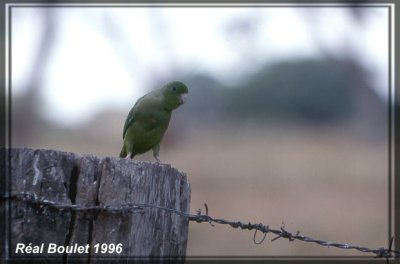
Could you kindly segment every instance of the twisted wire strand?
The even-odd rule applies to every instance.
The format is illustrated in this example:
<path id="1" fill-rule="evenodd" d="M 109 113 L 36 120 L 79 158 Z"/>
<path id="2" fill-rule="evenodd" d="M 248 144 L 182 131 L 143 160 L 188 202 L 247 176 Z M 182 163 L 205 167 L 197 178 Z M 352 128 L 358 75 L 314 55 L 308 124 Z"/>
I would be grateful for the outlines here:
<path id="1" fill-rule="evenodd" d="M 284 224 L 278 229 L 273 229 L 262 223 L 245 223 L 238 221 L 231 221 L 212 217 L 208 215 L 208 205 L 204 204 L 206 213 L 202 214 L 200 208 L 196 214 L 192 214 L 165 207 L 152 204 L 136 203 L 128 203 L 120 205 L 84 206 L 73 204 L 55 202 L 37 196 L 36 194 L 27 192 L 21 192 L 8 195 L 2 195 L 0 199 L 14 199 L 43 207 L 48 207 L 63 211 L 69 210 L 73 211 L 82 212 L 98 213 L 102 212 L 115 214 L 122 213 L 144 213 L 144 208 L 151 208 L 161 210 L 187 218 L 191 221 L 199 223 L 207 222 L 214 227 L 214 224 L 224 225 L 228 225 L 233 228 L 244 230 L 255 230 L 253 241 L 256 245 L 264 242 L 268 232 L 277 235 L 270 241 L 273 242 L 280 238 L 288 239 L 290 241 L 297 240 L 310 243 L 314 243 L 326 247 L 334 247 L 342 249 L 351 249 L 366 253 L 374 253 L 376 258 L 390 258 L 400 258 L 400 252 L 391 249 L 393 238 L 391 240 L 389 248 L 382 247 L 378 249 L 372 249 L 361 246 L 353 245 L 346 243 L 331 242 L 317 239 L 301 235 L 299 231 L 293 233 L 286 230 Z M 260 241 L 256 241 L 257 232 L 263 233 L 263 237 Z"/>

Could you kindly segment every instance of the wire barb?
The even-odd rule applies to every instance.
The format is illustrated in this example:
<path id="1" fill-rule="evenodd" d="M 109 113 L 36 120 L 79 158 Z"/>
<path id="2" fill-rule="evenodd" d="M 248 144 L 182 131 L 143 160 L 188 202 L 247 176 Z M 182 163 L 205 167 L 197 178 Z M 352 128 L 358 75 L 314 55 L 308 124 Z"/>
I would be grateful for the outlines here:
<path id="1" fill-rule="evenodd" d="M 262 239 L 258 242 L 256 240 L 256 235 L 259 230 L 257 228 L 254 233 L 253 242 L 258 245 L 263 243 L 266 237 L 267 233 L 268 232 L 264 232 L 264 235 Z"/>
<path id="2" fill-rule="evenodd" d="M 54 202 L 37 196 L 35 193 L 23 192 L 4 195 L 0 194 L 0 200 L 15 200 L 29 204 L 39 206 L 39 208 L 47 207 L 63 211 L 69 210 L 74 211 L 90 213 L 99 213 L 99 212 L 116 214 L 121 213 L 145 213 L 145 209 L 149 208 L 161 210 L 184 217 L 191 221 L 199 223 L 206 222 L 215 227 L 214 223 L 224 225 L 228 225 L 235 229 L 248 230 L 254 230 L 253 242 L 258 245 L 264 242 L 268 233 L 272 233 L 277 236 L 270 241 L 272 242 L 280 238 L 284 238 L 293 241 L 297 240 L 310 243 L 315 243 L 321 246 L 330 247 L 334 247 L 342 249 L 350 249 L 357 250 L 364 253 L 374 253 L 376 258 L 386 258 L 387 264 L 390 258 L 400 258 L 400 252 L 392 249 L 394 237 L 391 238 L 388 249 L 382 247 L 378 249 L 374 249 L 343 243 L 332 242 L 315 239 L 305 236 L 301 236 L 299 230 L 294 234 L 285 229 L 285 225 L 282 221 L 282 226 L 278 229 L 273 229 L 268 226 L 261 223 L 257 224 L 247 223 L 243 223 L 239 221 L 232 221 L 214 218 L 208 215 L 209 209 L 207 203 L 204 204 L 206 214 L 202 214 L 201 209 L 196 210 L 196 214 L 192 214 L 161 206 L 150 204 L 129 203 L 116 206 L 109 205 L 97 206 L 83 206 L 71 204 Z M 262 232 L 264 236 L 260 241 L 256 241 L 257 232 Z"/>

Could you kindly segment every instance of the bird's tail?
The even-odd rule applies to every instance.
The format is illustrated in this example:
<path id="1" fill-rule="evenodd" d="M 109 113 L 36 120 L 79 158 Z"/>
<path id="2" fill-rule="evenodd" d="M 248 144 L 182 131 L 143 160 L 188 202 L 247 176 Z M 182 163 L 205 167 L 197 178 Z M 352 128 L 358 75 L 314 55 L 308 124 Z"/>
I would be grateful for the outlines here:
<path id="1" fill-rule="evenodd" d="M 119 157 L 124 158 L 127 156 L 127 152 L 125 146 L 126 145 L 123 145 L 120 153 Z"/>

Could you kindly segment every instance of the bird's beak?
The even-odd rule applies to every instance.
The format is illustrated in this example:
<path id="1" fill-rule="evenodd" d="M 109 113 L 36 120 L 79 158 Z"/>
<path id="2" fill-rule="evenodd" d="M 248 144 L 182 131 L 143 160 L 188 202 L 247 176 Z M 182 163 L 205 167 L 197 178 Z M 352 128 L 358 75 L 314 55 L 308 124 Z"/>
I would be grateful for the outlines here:
<path id="1" fill-rule="evenodd" d="M 186 93 L 184 93 L 180 95 L 180 103 L 183 104 L 187 101 L 186 100 L 188 94 Z"/>

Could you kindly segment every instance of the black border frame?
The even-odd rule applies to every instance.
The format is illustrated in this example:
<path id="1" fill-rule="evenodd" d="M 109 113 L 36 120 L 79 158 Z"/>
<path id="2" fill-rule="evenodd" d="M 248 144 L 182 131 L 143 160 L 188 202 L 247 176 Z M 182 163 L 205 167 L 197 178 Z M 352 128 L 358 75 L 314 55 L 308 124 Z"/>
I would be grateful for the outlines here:
<path id="1" fill-rule="evenodd" d="M 334 7 L 343 6 L 348 7 L 387 6 L 389 10 L 389 93 L 388 115 L 389 127 L 388 131 L 389 171 L 388 210 L 389 214 L 388 237 L 388 248 L 392 234 L 394 238 L 394 245 L 393 250 L 399 251 L 400 239 L 400 172 L 400 150 L 398 142 L 400 131 L 399 79 L 396 75 L 396 65 L 400 65 L 399 52 L 395 52 L 400 42 L 400 31 L 395 27 L 400 11 L 400 4 L 396 0 L 370 1 L 350 1 L 340 0 L 333 3 L 315 0 L 307 1 L 292 1 L 288 0 L 280 1 L 252 1 L 252 3 L 239 2 L 233 3 L 229 0 L 214 2 L 210 0 L 192 3 L 182 0 L 164 3 L 122 0 L 112 3 L 100 0 L 90 0 L 83 3 L 77 0 L 49 1 L 40 0 L 34 1 L 5 0 L 5 2 L 0 4 L 0 13 L 5 17 L 0 22 L 0 36 L 4 38 L 3 49 L 0 53 L 0 69 L 3 75 L 0 98 L 1 113 L 0 120 L 3 129 L 0 132 L 0 168 L 5 168 L 4 176 L 12 177 L 7 174 L 7 156 L 8 150 L 11 146 L 11 38 L 6 39 L 6 26 L 10 37 L 11 31 L 11 9 L 18 6 L 23 7 L 45 6 L 58 7 L 109 7 L 114 4 L 123 7 L 131 6 L 138 3 L 146 7 L 160 6 L 167 4 L 195 7 L 229 7 L 229 3 L 233 7 L 250 7 L 264 6 L 271 3 L 278 7 L 322 7 Z M 370 257 L 360 256 L 345 257 L 335 256 L 293 256 L 237 257 L 200 257 L 188 256 L 185 261 L 189 263 L 202 261 L 211 262 L 215 261 L 222 262 L 259 262 L 272 261 L 282 263 L 286 263 L 295 261 L 301 263 L 317 263 L 322 261 L 332 263 L 347 263 L 347 261 L 357 263 L 375 263 L 379 260 Z M 0 222 L 6 225 L 0 225 L 0 239 L 5 238 L 9 239 L 9 218 L 5 214 L 0 216 Z M 10 178 L 0 177 L 0 195 L 6 195 L 10 187 Z M 0 261 L 4 256 L 6 261 L 10 255 L 6 255 L 7 245 L 3 239 L 0 243 Z M 6 212 L 8 207 L 6 202 L 1 201 L 5 206 Z M 398 258 L 394 258 L 395 263 L 400 263 Z M 7 55 L 5 45 L 9 46 Z M 23 258 L 11 260 L 28 260 Z M 111 261 L 108 257 L 105 261 Z M 8 16 L 6 21 L 6 11 Z M 234 4 L 241 4 L 240 6 Z"/>

